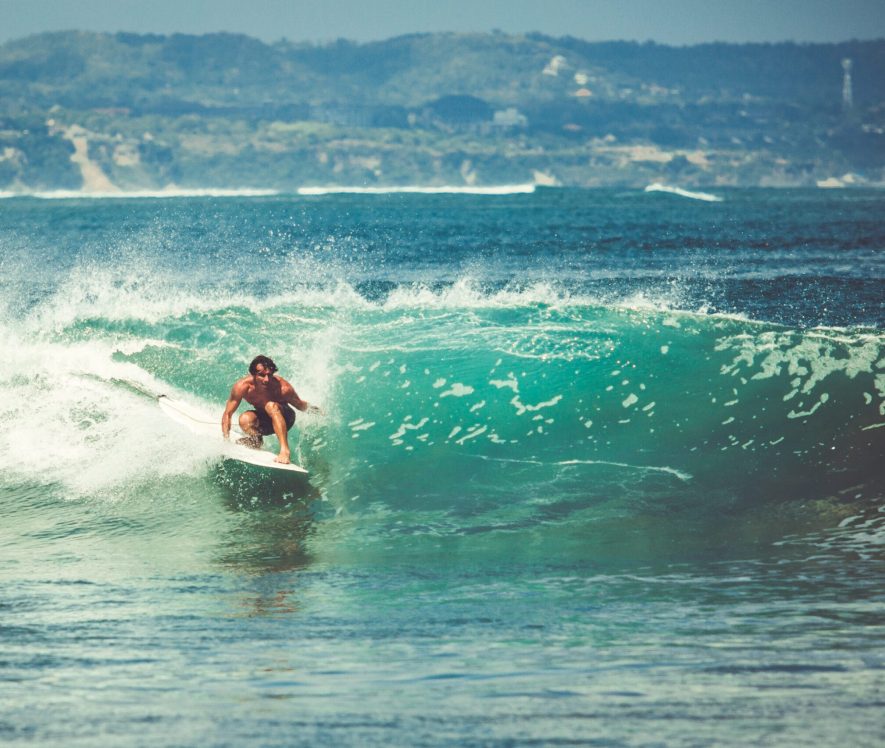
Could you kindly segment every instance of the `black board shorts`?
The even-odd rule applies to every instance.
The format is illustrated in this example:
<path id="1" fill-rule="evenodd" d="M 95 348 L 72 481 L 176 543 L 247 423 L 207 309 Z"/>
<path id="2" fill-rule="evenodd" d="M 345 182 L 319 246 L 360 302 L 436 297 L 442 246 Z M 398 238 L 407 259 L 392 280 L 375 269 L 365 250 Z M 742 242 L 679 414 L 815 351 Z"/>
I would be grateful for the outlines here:
<path id="1" fill-rule="evenodd" d="M 266 412 L 256 410 L 259 431 L 262 436 L 274 434 L 272 419 Z M 287 426 L 287 430 L 291 429 L 295 421 L 296 416 L 294 410 L 287 405 L 282 405 L 282 410 Z"/>

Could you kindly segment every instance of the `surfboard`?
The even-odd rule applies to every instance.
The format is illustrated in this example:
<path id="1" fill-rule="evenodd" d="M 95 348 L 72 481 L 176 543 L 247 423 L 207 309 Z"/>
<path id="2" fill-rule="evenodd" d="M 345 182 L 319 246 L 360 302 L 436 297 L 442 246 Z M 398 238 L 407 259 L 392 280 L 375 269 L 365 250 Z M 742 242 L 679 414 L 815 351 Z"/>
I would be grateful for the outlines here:
<path id="1" fill-rule="evenodd" d="M 220 452 L 223 457 L 259 467 L 282 471 L 286 471 L 306 475 L 308 471 L 296 463 L 282 464 L 274 461 L 275 454 L 265 449 L 257 449 L 238 444 L 236 440 L 245 436 L 238 431 L 231 430 L 230 440 L 223 440 L 220 431 L 220 420 L 211 420 L 203 413 L 188 404 L 161 394 L 157 399 L 160 408 L 171 420 L 197 434 L 217 440 Z"/>

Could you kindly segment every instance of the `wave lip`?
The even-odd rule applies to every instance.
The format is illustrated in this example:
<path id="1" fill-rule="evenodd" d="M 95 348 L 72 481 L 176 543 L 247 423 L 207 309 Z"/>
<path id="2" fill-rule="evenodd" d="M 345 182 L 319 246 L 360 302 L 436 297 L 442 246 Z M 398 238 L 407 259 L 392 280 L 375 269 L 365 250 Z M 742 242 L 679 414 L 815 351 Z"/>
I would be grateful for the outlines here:
<path id="1" fill-rule="evenodd" d="M 686 190 L 678 187 L 656 182 L 645 187 L 644 192 L 662 192 L 676 195 L 692 199 L 708 202 L 722 202 L 723 198 L 709 193 Z"/>
<path id="2" fill-rule="evenodd" d="M 307 186 L 298 188 L 297 195 L 313 196 L 339 194 L 419 194 L 450 194 L 495 195 L 528 194 L 535 192 L 535 185 L 531 183 L 522 184 L 487 186 L 449 186 L 425 187 L 414 185 L 377 187 L 341 186 L 322 187 L 318 186 Z"/>

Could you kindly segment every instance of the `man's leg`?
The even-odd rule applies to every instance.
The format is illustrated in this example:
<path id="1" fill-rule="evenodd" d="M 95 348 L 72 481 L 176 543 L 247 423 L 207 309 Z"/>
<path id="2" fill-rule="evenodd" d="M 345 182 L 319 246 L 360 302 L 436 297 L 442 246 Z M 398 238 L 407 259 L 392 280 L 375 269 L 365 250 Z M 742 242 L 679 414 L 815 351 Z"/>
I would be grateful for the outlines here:
<path id="1" fill-rule="evenodd" d="M 259 449 L 263 441 L 262 436 L 260 431 L 258 417 L 256 411 L 250 410 L 241 414 L 239 418 L 239 424 L 246 437 L 237 442 L 251 448 Z"/>
<path id="2" fill-rule="evenodd" d="M 287 464 L 290 462 L 290 451 L 288 443 L 288 430 L 290 426 L 285 417 L 283 410 L 284 406 L 275 402 L 269 402 L 265 407 L 265 411 L 270 418 L 272 423 L 274 432 L 278 439 L 280 444 L 280 451 L 275 461 L 280 463 Z"/>

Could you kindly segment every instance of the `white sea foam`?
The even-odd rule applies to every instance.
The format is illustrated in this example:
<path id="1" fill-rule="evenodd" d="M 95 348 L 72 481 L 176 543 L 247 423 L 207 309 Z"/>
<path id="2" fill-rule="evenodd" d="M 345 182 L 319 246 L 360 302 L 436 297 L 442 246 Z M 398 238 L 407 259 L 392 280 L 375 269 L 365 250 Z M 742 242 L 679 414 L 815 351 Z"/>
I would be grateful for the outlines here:
<path id="1" fill-rule="evenodd" d="M 80 320 L 97 319 L 108 321 L 138 320 L 150 323 L 179 318 L 194 313 L 210 313 L 222 310 L 241 308 L 258 314 L 281 308 L 311 310 L 321 309 L 354 310 L 377 308 L 377 304 L 365 299 L 349 284 L 342 282 L 320 286 L 309 286 L 288 291 L 269 297 L 259 297 L 225 286 L 207 288 L 175 286 L 150 273 L 143 272 L 137 267 L 118 269 L 81 267 L 72 271 L 59 286 L 49 301 L 33 309 L 28 324 L 36 330 L 59 330 Z M 293 318 L 293 324 L 301 321 Z"/>
<path id="2" fill-rule="evenodd" d="M 644 472 L 657 472 L 671 475 L 686 483 L 694 478 L 691 474 L 671 467 L 665 466 L 640 465 L 620 462 L 601 460 L 591 460 L 573 459 L 557 461 L 549 463 L 534 459 L 520 459 L 492 457 L 483 455 L 476 455 L 480 459 L 488 461 L 514 463 L 538 465 L 550 465 L 566 467 L 584 465 L 598 465 L 615 467 Z"/>
<path id="3" fill-rule="evenodd" d="M 716 195 L 709 193 L 687 190 L 673 186 L 655 182 L 645 187 L 645 192 L 662 192 L 676 195 L 692 199 L 708 202 L 722 202 L 722 198 Z"/>
<path id="4" fill-rule="evenodd" d="M 142 480 L 192 474 L 204 469 L 212 454 L 206 442 L 175 432 L 150 398 L 138 393 L 137 389 L 156 392 L 167 387 L 137 366 L 113 359 L 114 347 L 93 341 L 65 345 L 23 338 L 4 329 L 1 349 L 11 352 L 0 360 L 0 379 L 7 395 L 0 405 L 0 417 L 10 426 L 0 433 L 0 471 L 32 481 L 62 484 L 71 498 L 86 496 L 114 499 L 122 497 Z M 25 377 L 21 374 L 23 364 L 32 375 Z"/>
<path id="5" fill-rule="evenodd" d="M 667 315 L 660 323 L 677 329 L 686 321 L 706 319 L 773 329 L 770 323 L 755 322 L 740 314 L 712 312 L 703 307 L 692 309 L 682 308 L 677 293 L 650 294 L 639 292 L 620 298 L 573 291 L 558 284 L 546 281 L 488 289 L 471 277 L 463 277 L 442 288 L 433 288 L 421 283 L 398 286 L 385 297 L 377 299 L 367 298 L 348 280 L 332 278 L 280 287 L 273 295 L 261 296 L 246 292 L 234 282 L 207 283 L 191 278 L 169 283 L 169 275 L 159 272 L 146 260 L 124 261 L 114 268 L 87 263 L 72 268 L 48 299 L 31 308 L 25 324 L 33 332 L 58 331 L 81 320 L 125 321 L 138 320 L 153 324 L 163 320 L 230 310 L 259 314 L 280 313 L 297 326 L 333 312 L 340 315 L 348 312 L 449 311 L 533 308 L 539 314 L 555 311 L 594 309 Z M 855 343 L 865 332 L 852 329 L 829 328 L 812 334 L 835 339 L 842 337 Z M 873 343 L 881 338 L 879 331 L 866 331 Z M 545 330 L 556 330 L 555 322 L 547 321 Z M 294 271 L 292 277 L 302 277 Z"/>
<path id="6" fill-rule="evenodd" d="M 402 309 L 455 309 L 510 308 L 535 305 L 543 305 L 552 307 L 594 304 L 599 303 L 596 298 L 575 296 L 568 291 L 545 282 L 539 282 L 526 287 L 513 287 L 490 291 L 483 289 L 472 278 L 461 278 L 450 286 L 436 291 L 423 285 L 402 286 L 392 291 L 383 303 L 383 308 L 387 310 Z"/>
<path id="7" fill-rule="evenodd" d="M 752 335 L 746 333 L 725 337 L 716 346 L 716 351 L 728 351 L 734 354 L 732 362 L 722 368 L 722 374 L 728 376 L 743 374 L 754 380 L 770 379 L 784 374 L 791 377 L 790 390 L 784 400 L 792 399 L 796 394 L 809 395 L 827 378 L 837 373 L 853 379 L 863 374 L 874 374 L 873 383 L 881 397 L 885 399 L 885 379 L 874 375 L 881 367 L 883 340 L 881 335 L 861 334 L 855 337 L 837 336 L 811 331 L 801 334 L 790 331 L 772 330 Z M 815 413 L 820 403 L 807 414 Z"/>
<path id="8" fill-rule="evenodd" d="M 441 393 L 439 396 L 441 398 L 450 396 L 458 398 L 466 396 L 474 392 L 474 388 L 468 385 L 464 385 L 463 383 L 453 383 L 451 388 Z"/>
<path id="9" fill-rule="evenodd" d="M 52 200 L 59 199 L 63 200 L 78 199 L 100 200 L 105 199 L 125 199 L 201 197 L 253 197 L 272 196 L 280 194 L 279 190 L 269 189 L 237 188 L 228 189 L 222 188 L 167 188 L 156 190 L 83 191 L 79 190 L 59 190 L 22 192 L 0 191 L 0 198 L 29 197 Z"/>
<path id="10" fill-rule="evenodd" d="M 183 316 L 190 312 L 206 312 L 247 302 L 233 294 L 216 293 L 212 296 L 171 286 L 155 275 L 141 272 L 135 267 L 122 270 L 80 267 L 73 270 L 58 287 L 50 302 L 35 308 L 29 322 L 36 330 L 56 330 L 83 319 L 101 319 L 113 321 L 136 319 L 154 322 L 160 319 Z"/>
<path id="11" fill-rule="evenodd" d="M 535 185 L 531 183 L 522 184 L 487 186 L 450 186 L 424 187 L 415 185 L 403 186 L 370 187 L 348 186 L 329 186 L 325 187 L 309 186 L 298 188 L 297 194 L 307 196 L 315 196 L 341 194 L 356 194 L 377 195 L 411 193 L 424 194 L 458 194 L 481 195 L 500 195 L 529 194 L 535 192 Z"/>

